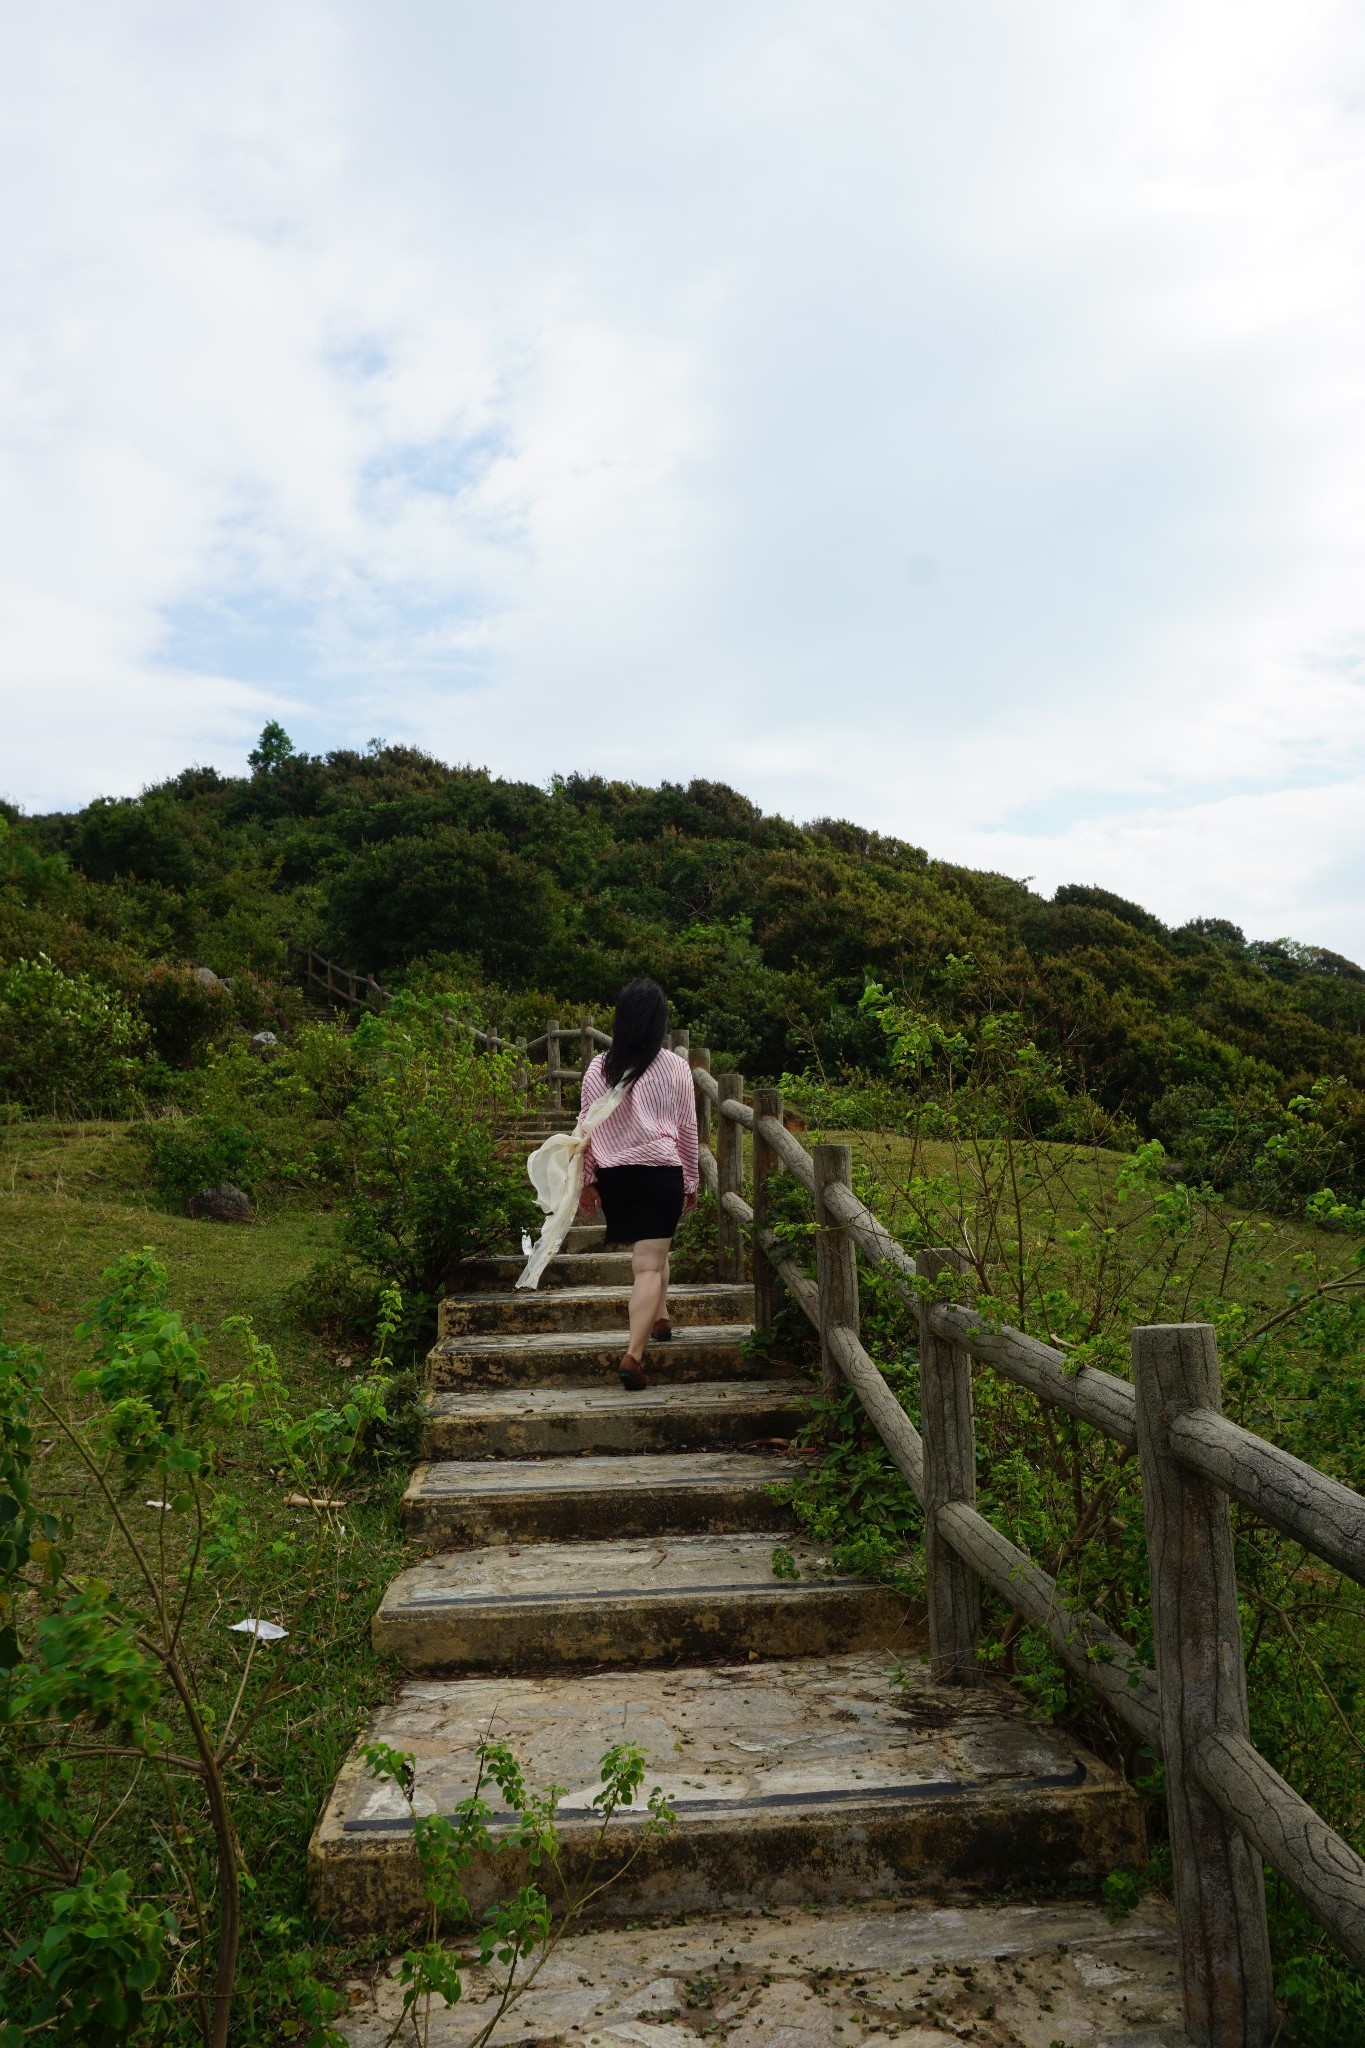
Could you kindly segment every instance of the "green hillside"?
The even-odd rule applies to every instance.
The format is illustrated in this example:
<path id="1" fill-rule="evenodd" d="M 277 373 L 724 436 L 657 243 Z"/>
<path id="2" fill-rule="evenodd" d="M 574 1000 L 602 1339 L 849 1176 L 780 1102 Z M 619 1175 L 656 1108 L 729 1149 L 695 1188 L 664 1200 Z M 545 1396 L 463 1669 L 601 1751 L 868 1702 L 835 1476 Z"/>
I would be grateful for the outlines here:
<path id="1" fill-rule="evenodd" d="M 192 1064 L 217 1031 L 277 1014 L 301 942 L 396 984 L 468 986 L 490 1022 L 533 1033 L 550 1008 L 606 1007 L 624 976 L 645 970 L 662 980 L 695 1041 L 722 1048 L 750 1075 L 807 1074 L 854 1091 L 886 1074 L 883 1030 L 860 999 L 870 978 L 967 1033 L 985 1016 L 1010 1010 L 1055 1066 L 1059 1085 L 1039 1108 L 1035 1135 L 1155 1134 L 1194 1171 L 1230 1186 L 1250 1179 L 1261 1199 L 1291 1201 L 1325 1184 L 1359 1193 L 1365 1168 L 1365 971 L 1337 954 L 1284 939 L 1251 940 L 1217 917 L 1170 929 L 1140 907 L 1096 887 L 1064 886 L 1049 900 L 1013 879 L 940 862 L 918 847 L 837 820 L 795 826 L 717 782 L 639 786 L 571 775 L 542 790 L 395 746 L 304 756 L 270 726 L 244 779 L 193 767 L 135 799 L 99 799 L 77 813 L 0 819 L 0 963 L 43 955 L 116 991 L 147 1021 L 151 1047 L 170 1068 Z M 182 972 L 191 962 L 233 979 L 232 1010 Z"/>

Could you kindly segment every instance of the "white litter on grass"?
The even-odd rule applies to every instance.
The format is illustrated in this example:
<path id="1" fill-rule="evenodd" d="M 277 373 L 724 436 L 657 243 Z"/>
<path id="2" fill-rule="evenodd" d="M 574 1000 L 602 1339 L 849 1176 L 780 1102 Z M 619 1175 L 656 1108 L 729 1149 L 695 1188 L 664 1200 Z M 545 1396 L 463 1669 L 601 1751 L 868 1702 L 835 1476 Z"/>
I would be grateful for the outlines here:
<path id="1" fill-rule="evenodd" d="M 249 1617 L 229 1626 L 231 1631 L 255 1635 L 259 1641 L 276 1641 L 286 1637 L 288 1631 L 276 1623 L 266 1620 Z"/>
<path id="2" fill-rule="evenodd" d="M 169 1510 L 171 1506 L 170 1502 L 162 1500 L 149 1499 L 144 1503 L 147 1508 L 158 1510 Z"/>

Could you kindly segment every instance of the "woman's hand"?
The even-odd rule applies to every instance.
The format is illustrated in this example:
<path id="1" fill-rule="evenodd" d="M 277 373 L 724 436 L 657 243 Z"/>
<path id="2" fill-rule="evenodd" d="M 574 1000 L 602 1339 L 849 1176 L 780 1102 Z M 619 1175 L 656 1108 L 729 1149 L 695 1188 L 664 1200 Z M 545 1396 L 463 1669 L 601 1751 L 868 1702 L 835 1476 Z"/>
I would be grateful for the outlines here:
<path id="1" fill-rule="evenodd" d="M 601 1204 L 596 1184 L 588 1183 L 583 1186 L 580 1199 L 580 1210 L 592 1219 L 601 1216 Z"/>
<path id="2" fill-rule="evenodd" d="M 697 1203 L 697 1195 L 695 1191 L 685 1194 L 683 1209 L 683 1214 L 685 1215 L 696 1209 Z"/>

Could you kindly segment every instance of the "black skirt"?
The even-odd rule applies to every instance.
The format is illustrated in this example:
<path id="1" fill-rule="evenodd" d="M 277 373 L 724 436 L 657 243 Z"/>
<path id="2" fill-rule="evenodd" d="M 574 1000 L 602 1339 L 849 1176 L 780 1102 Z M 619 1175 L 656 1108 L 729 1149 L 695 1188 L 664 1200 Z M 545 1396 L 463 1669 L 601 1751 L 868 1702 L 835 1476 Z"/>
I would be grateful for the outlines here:
<path id="1" fill-rule="evenodd" d="M 682 1166 L 630 1164 L 598 1168 L 597 1185 L 605 1221 L 607 1242 L 626 1246 L 645 1239 L 672 1239 L 685 1203 Z"/>

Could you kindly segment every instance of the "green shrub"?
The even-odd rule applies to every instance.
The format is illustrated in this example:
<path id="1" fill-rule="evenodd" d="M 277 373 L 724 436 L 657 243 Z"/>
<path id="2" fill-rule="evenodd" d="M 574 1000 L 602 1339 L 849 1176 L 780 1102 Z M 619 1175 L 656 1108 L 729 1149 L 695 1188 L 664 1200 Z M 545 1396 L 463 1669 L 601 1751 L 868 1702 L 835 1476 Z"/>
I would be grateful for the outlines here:
<path id="1" fill-rule="evenodd" d="M 210 1043 L 227 1035 L 236 1019 L 233 992 L 220 982 L 203 982 L 192 968 L 161 962 L 150 967 L 139 995 L 139 1007 L 149 1027 L 155 1052 L 173 1069 L 188 1069 L 200 1064 Z"/>
<path id="2" fill-rule="evenodd" d="M 348 1149 L 342 1125 L 357 1084 L 351 1037 L 332 1024 L 311 1024 L 270 1061 L 261 1060 L 239 1041 L 212 1050 L 205 1066 L 179 1084 L 187 1113 L 149 1120 L 134 1135 L 149 1154 L 153 1181 L 162 1197 L 178 1208 L 198 1188 L 228 1179 L 253 1195 L 336 1188 L 345 1184 Z"/>
<path id="3" fill-rule="evenodd" d="M 337 1610 L 353 1591 L 351 1511 L 393 1386 L 386 1347 L 401 1305 L 386 1298 L 374 1355 L 334 1400 L 297 1400 L 273 1351 L 242 1317 L 224 1327 L 244 1341 L 245 1368 L 230 1381 L 211 1377 L 201 1336 L 170 1306 L 166 1270 L 146 1251 L 123 1255 L 77 1334 L 89 1343 L 89 1361 L 70 1383 L 74 1402 L 49 1382 L 40 1352 L 0 1341 L 0 1905 L 11 1940 L 0 1950 L 0 2048 L 33 2038 L 100 2048 L 148 2038 L 226 2048 L 230 2036 L 343 2048 L 332 2020 L 341 1998 L 317 1983 L 293 1923 L 260 1913 L 261 1868 L 251 1875 L 240 1832 L 272 1792 L 251 1758 L 264 1727 L 351 1632 Z M 250 1436 L 307 1509 L 311 1530 L 264 1526 L 263 1503 L 234 1469 Z M 85 1478 L 83 1513 L 56 1516 L 43 1493 L 69 1499 L 35 1441 L 41 1424 Z M 262 1944 L 271 2031 L 231 2030 L 248 2004 L 259 2014 Z M 93 1536 L 107 1581 L 81 1568 Z M 252 1951 L 249 1981 L 236 1982 L 242 1944 Z M 254 1614 L 235 1626 L 227 1617 L 248 1598 Z M 286 1634 L 303 1660 L 270 1647 Z"/>
<path id="4" fill-rule="evenodd" d="M 89 1116 L 119 1115 L 130 1110 L 148 1073 L 149 1037 L 146 1025 L 116 993 L 83 974 L 67 975 L 43 955 L 0 968 L 0 1097 L 49 1114 Z"/>
<path id="5" fill-rule="evenodd" d="M 1365 1162 L 1365 1092 L 1340 1079 L 1321 1078 L 1284 1102 L 1267 1082 L 1222 1095 L 1198 1086 L 1172 1088 L 1156 1105 L 1153 1119 L 1158 1134 L 1168 1143 L 1186 1177 L 1231 1192 L 1248 1204 L 1282 1214 L 1295 1213 L 1325 1186 L 1349 1190 L 1357 1189 Z"/>
<path id="6" fill-rule="evenodd" d="M 202 1117 L 164 1119 L 149 1127 L 148 1140 L 152 1150 L 157 1190 L 179 1206 L 200 1189 L 231 1183 L 251 1194 L 257 1189 L 267 1169 L 267 1148 L 261 1135 L 242 1123 L 218 1123 Z"/>
<path id="7" fill-rule="evenodd" d="M 514 1084 L 515 1057 L 479 1055 L 465 1035 L 445 1026 L 440 1003 L 399 996 L 381 1015 L 363 1018 L 352 1039 L 357 1087 L 342 1119 L 347 1155 L 341 1236 L 343 1246 L 362 1267 L 397 1284 L 408 1301 L 431 1309 L 461 1258 L 517 1240 L 518 1233 L 538 1227 L 540 1213 L 521 1160 L 500 1160 L 494 1142 L 494 1118 L 522 1106 Z"/>

